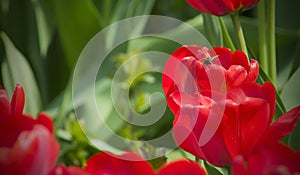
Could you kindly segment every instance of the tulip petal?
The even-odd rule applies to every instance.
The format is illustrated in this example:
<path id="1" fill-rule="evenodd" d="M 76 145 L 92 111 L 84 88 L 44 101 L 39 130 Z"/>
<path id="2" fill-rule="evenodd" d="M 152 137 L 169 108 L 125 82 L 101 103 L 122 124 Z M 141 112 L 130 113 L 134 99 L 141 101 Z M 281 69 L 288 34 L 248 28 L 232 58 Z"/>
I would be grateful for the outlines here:
<path id="1" fill-rule="evenodd" d="M 213 14 L 219 16 L 224 15 L 230 12 L 234 11 L 234 7 L 229 3 L 225 2 L 227 1 L 219 0 L 215 1 L 197 0 L 187 0 L 188 3 L 192 6 L 200 11 L 205 12 L 203 13 Z"/>
<path id="2" fill-rule="evenodd" d="M 0 161 L 0 165 L 6 165 L 6 170 L 2 170 L 5 172 L 9 172 L 9 174 L 20 175 L 46 174 L 53 168 L 53 167 L 59 152 L 59 146 L 52 135 L 46 128 L 41 125 L 37 125 L 30 131 L 25 131 L 21 133 L 12 148 L 6 149 L 9 151 L 6 155 L 7 159 L 6 158 L 5 162 Z"/>
<path id="3" fill-rule="evenodd" d="M 103 152 L 95 155 L 90 158 L 87 162 L 85 169 L 85 171 L 94 175 L 100 175 L 104 174 L 109 175 L 130 175 L 137 174 L 150 175 L 154 175 L 154 172 L 150 164 L 139 156 L 133 153 L 129 152 L 124 154 L 120 156 L 115 156 L 111 154 Z"/>
<path id="4" fill-rule="evenodd" d="M 249 153 L 258 142 L 262 136 L 266 129 L 268 125 L 268 119 L 269 111 L 269 107 L 266 101 L 262 99 L 256 98 L 248 98 L 248 100 L 243 102 L 239 105 L 235 104 L 236 105 L 227 105 L 225 112 L 224 123 L 224 128 L 223 132 L 225 141 L 228 149 L 232 157 L 236 157 L 239 153 L 245 156 L 249 154 Z"/>
<path id="5" fill-rule="evenodd" d="M 1 114 L 0 118 L 0 122 L 6 118 L 8 118 L 8 116 L 10 113 L 10 101 L 7 93 L 0 85 L 0 114 Z"/>
<path id="6" fill-rule="evenodd" d="M 300 117 L 300 106 L 297 106 L 280 117 L 271 125 L 265 133 L 264 136 L 261 141 L 263 143 L 273 142 L 277 142 L 278 141 L 291 132 L 292 132 L 296 125 Z"/>
<path id="7" fill-rule="evenodd" d="M 43 113 L 39 113 L 41 114 L 38 114 L 37 120 L 36 120 L 38 124 L 40 124 L 44 126 L 48 129 L 51 134 L 55 133 L 54 132 L 54 124 L 52 120 L 48 115 L 49 114 Z"/>
<path id="8" fill-rule="evenodd" d="M 82 169 L 78 167 L 73 166 L 67 167 L 62 166 L 64 165 L 56 165 L 48 175 L 90 175 L 90 174 L 86 172 Z"/>
<path id="9" fill-rule="evenodd" d="M 21 85 L 17 84 L 12 98 L 11 105 L 11 113 L 17 115 L 21 115 L 23 112 L 25 101 L 25 95 L 23 87 Z"/>
<path id="10" fill-rule="evenodd" d="M 178 160 L 167 164 L 163 167 L 161 168 L 157 174 L 158 175 L 181 175 L 185 174 L 192 175 L 206 175 L 206 173 L 202 167 L 201 167 L 195 162 L 187 160 Z"/>
<path id="11" fill-rule="evenodd" d="M 24 131 L 32 130 L 33 126 L 34 126 L 36 121 L 31 117 L 23 116 L 19 117 L 12 117 L 8 119 L 4 122 L 1 122 L 0 125 L 1 130 L 0 135 L 0 147 L 12 147 L 18 138 L 20 134 Z"/>
<path id="12" fill-rule="evenodd" d="M 243 83 L 247 76 L 247 72 L 244 67 L 238 65 L 234 65 L 232 66 L 231 66 L 227 72 L 227 78 L 226 76 L 227 80 L 226 79 L 227 83 L 227 86 L 229 89 L 234 88 L 239 86 Z"/>
<path id="13" fill-rule="evenodd" d="M 232 64 L 232 57 L 233 55 L 230 49 L 223 47 L 216 47 L 212 49 L 214 50 L 214 51 L 218 57 L 218 59 L 213 61 L 215 64 L 219 64 L 217 62 L 218 60 L 225 69 L 229 69 L 229 68 Z"/>
<path id="14" fill-rule="evenodd" d="M 250 156 L 248 160 L 248 170 L 247 170 L 249 174 L 262 175 L 286 174 L 295 174 L 300 173 L 300 169 L 299 164 L 300 160 L 300 156 L 290 148 L 287 146 L 282 144 L 276 143 L 272 144 L 265 145 L 251 155 Z"/>
<path id="15" fill-rule="evenodd" d="M 202 159 L 208 160 L 211 163 L 218 166 L 230 165 L 231 161 L 231 157 L 227 150 L 223 135 L 220 131 L 222 131 L 222 126 L 220 125 L 216 131 L 212 130 L 209 131 L 214 132 L 208 142 L 204 146 L 200 146 L 199 140 L 205 125 L 211 125 L 207 121 L 207 117 L 213 117 L 215 111 L 211 111 L 207 108 L 200 106 L 196 108 L 188 105 L 182 108 L 180 112 L 180 116 L 176 116 L 177 118 L 176 122 L 174 122 L 173 130 L 173 134 L 176 142 L 181 148 L 188 152 L 189 152 Z"/>
<path id="16" fill-rule="evenodd" d="M 238 65 L 242 66 L 248 71 L 250 70 L 250 66 L 249 65 L 247 56 L 242 51 L 238 50 L 234 52 L 233 55 L 232 61 L 232 65 Z"/>
<path id="17" fill-rule="evenodd" d="M 252 83 L 256 81 L 258 77 L 259 73 L 259 65 L 257 61 L 252 59 L 250 62 L 250 69 L 248 73 L 247 80 L 246 78 L 245 82 L 250 83 Z"/>

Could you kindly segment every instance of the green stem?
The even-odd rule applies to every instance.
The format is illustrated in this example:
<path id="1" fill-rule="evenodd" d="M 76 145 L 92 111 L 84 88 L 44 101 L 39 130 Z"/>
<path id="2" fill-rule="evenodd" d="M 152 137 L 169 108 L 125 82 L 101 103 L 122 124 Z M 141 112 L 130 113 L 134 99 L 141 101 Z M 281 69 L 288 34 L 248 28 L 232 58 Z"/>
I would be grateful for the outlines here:
<path id="1" fill-rule="evenodd" d="M 230 36 L 227 28 L 224 22 L 222 17 L 218 17 L 219 23 L 222 30 L 222 32 L 224 39 L 224 44 L 229 47 L 232 51 L 235 51 L 236 50 L 234 45 Z"/>
<path id="2" fill-rule="evenodd" d="M 230 175 L 232 174 L 231 167 L 226 167 L 227 171 L 227 174 Z"/>
<path id="3" fill-rule="evenodd" d="M 199 165 L 200 162 L 200 159 L 196 156 L 195 157 L 195 163 L 196 161 Z"/>
<path id="4" fill-rule="evenodd" d="M 276 45 L 276 41 L 275 36 L 276 38 L 275 27 L 275 0 L 269 0 L 268 7 L 268 33 L 269 31 L 268 40 L 268 62 L 270 66 L 269 69 L 269 75 L 274 84 L 275 83 L 276 83 Z"/>
<path id="5" fill-rule="evenodd" d="M 259 53 L 260 65 L 263 70 L 269 75 L 269 70 L 267 60 L 268 58 L 267 53 L 267 49 L 266 32 L 266 27 L 265 22 L 266 24 L 265 6 L 265 0 L 261 0 L 259 4 L 258 5 L 258 9 L 259 27 Z"/>
<path id="6" fill-rule="evenodd" d="M 239 18 L 239 16 L 237 12 L 231 15 L 231 16 L 237 36 L 240 46 L 241 49 L 247 56 L 248 57 L 247 47 L 246 44 L 243 32 Z"/>

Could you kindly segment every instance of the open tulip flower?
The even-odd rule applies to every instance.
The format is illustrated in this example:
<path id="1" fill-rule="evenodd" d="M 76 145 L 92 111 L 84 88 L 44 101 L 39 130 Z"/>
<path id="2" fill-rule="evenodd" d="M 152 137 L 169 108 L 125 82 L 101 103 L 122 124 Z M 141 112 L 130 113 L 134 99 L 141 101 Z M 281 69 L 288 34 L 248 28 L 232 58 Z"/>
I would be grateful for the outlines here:
<path id="1" fill-rule="evenodd" d="M 259 0 L 186 0 L 191 6 L 200 11 L 205 13 L 214 15 L 219 16 L 220 16 L 232 13 L 236 11 L 244 9 L 248 9 L 252 8 L 258 4 Z"/>
<path id="2" fill-rule="evenodd" d="M 175 51 L 167 62 L 165 66 L 163 78 L 163 88 L 166 95 L 169 108 L 171 109 L 175 116 L 173 124 L 173 133 L 176 143 L 183 149 L 202 159 L 206 160 L 212 164 L 218 166 L 230 166 L 233 159 L 238 155 L 242 155 L 245 159 L 256 146 L 265 138 L 265 134 L 269 129 L 274 116 L 276 95 L 274 86 L 268 82 L 260 85 L 255 82 L 258 76 L 259 65 L 255 60 L 251 60 L 249 65 L 247 58 L 240 50 L 233 53 L 228 49 L 218 47 L 211 50 L 198 46 L 183 46 Z M 277 122 L 279 133 L 282 133 L 282 127 L 288 126 L 293 126 L 297 121 L 299 114 L 295 115 L 287 113 L 285 118 L 285 122 Z M 201 145 L 199 140 L 204 131 L 204 127 L 208 127 L 209 131 L 212 132 L 212 136 L 207 143 Z M 219 123 L 214 131 L 213 125 Z M 224 98 L 217 98 L 222 95 Z M 275 136 L 270 133 L 270 137 Z"/>
<path id="3" fill-rule="evenodd" d="M 31 116 L 23 114 L 23 110 L 25 101 L 24 95 L 24 91 L 21 85 L 17 85 L 11 101 L 9 99 L 6 91 L 0 87 L 0 160 L 0 175 L 45 175 L 53 168 L 59 152 L 59 146 L 54 137 L 53 130 L 53 121 L 44 113 L 39 114 L 36 120 Z"/>

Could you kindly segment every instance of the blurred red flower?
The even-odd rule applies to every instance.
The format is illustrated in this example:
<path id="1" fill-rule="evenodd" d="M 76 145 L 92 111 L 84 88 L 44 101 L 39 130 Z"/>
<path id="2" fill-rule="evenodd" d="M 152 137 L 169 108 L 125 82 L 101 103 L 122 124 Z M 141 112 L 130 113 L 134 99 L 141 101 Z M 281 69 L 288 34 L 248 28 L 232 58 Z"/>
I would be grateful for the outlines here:
<path id="1" fill-rule="evenodd" d="M 62 165 L 56 165 L 48 175 L 90 175 L 90 174 L 86 172 L 81 168 L 74 166 L 66 167 Z"/>
<path id="2" fill-rule="evenodd" d="M 249 64 L 244 53 L 240 51 L 232 52 L 226 48 L 217 47 L 211 50 L 204 47 L 196 46 L 183 46 L 175 51 L 167 62 L 164 69 L 163 76 L 163 88 L 166 95 L 169 108 L 171 109 L 175 116 L 173 124 L 173 133 L 175 140 L 180 147 L 200 158 L 208 161 L 212 164 L 218 166 L 226 166 L 231 165 L 233 158 L 240 154 L 247 156 L 252 149 L 259 141 L 263 134 L 269 126 L 272 120 L 275 109 L 275 90 L 272 84 L 267 82 L 262 86 L 255 83 L 258 76 L 259 65 L 254 59 Z M 201 144 L 200 137 L 203 134 L 212 134 L 207 143 Z"/>
<path id="3" fill-rule="evenodd" d="M 25 102 L 25 97 L 23 88 L 21 85 L 17 85 L 12 98 L 11 104 L 7 92 L 0 86 L 0 110 L 1 114 L 0 119 L 0 174 L 6 175 L 10 174 L 19 175 L 30 175 L 34 174 L 45 175 L 52 169 L 59 153 L 59 146 L 54 137 L 53 132 L 53 122 L 47 114 L 43 113 L 39 114 L 36 120 L 32 118 L 32 116 L 23 114 L 23 110 Z"/>
<path id="4" fill-rule="evenodd" d="M 236 11 L 241 11 L 239 10 L 254 8 L 252 7 L 256 6 L 259 1 L 260 0 L 186 0 L 191 6 L 200 11 L 205 13 L 214 15 L 219 16 L 220 16 L 232 13 Z"/>
<path id="5" fill-rule="evenodd" d="M 100 175 L 104 174 L 109 175 L 155 175 L 153 174 L 162 175 L 180 175 L 184 174 L 195 175 L 206 175 L 206 172 L 195 162 L 183 159 L 171 162 L 164 165 L 156 174 L 150 164 L 145 160 L 136 154 L 131 152 L 127 152 L 119 156 L 104 152 L 95 155 L 90 158 L 87 162 L 85 169 L 85 171 L 93 175 Z"/>
<path id="6" fill-rule="evenodd" d="M 130 152 L 125 153 L 119 156 L 115 155 L 106 152 L 103 152 L 96 154 L 89 159 L 88 160 L 86 164 L 85 171 L 91 174 L 92 175 L 100 175 L 104 174 L 109 175 L 140 175 L 138 174 L 145 175 L 154 175 L 154 171 L 149 163 L 139 156 L 137 154 Z"/>
<path id="7" fill-rule="evenodd" d="M 158 175 L 181 175 L 185 174 L 192 175 L 205 175 L 207 174 L 203 168 L 197 163 L 189 160 L 181 159 L 169 163 L 162 167 L 157 174 Z"/>
<path id="8" fill-rule="evenodd" d="M 253 174 L 258 175 L 276 175 L 282 174 L 287 175 L 300 174 L 300 165 L 299 167 L 300 159 L 300 151 L 296 152 L 289 147 L 278 142 L 283 138 L 283 137 L 292 131 L 295 127 L 300 117 L 300 106 L 298 106 L 288 112 L 282 116 L 277 119 L 268 129 L 264 134 L 261 140 L 251 152 L 247 158 L 241 155 L 235 158 L 233 164 L 233 175 L 251 175 Z"/>
<path id="9" fill-rule="evenodd" d="M 234 161 L 233 166 L 233 174 L 236 175 L 254 175 L 252 174 L 259 175 L 295 175 L 300 173 L 300 165 L 299 167 L 300 159 L 300 151 L 296 152 L 287 146 L 282 144 L 276 143 L 278 144 L 269 144 L 265 145 L 259 149 L 255 151 L 250 155 L 246 161 L 242 156 L 237 156 Z"/>

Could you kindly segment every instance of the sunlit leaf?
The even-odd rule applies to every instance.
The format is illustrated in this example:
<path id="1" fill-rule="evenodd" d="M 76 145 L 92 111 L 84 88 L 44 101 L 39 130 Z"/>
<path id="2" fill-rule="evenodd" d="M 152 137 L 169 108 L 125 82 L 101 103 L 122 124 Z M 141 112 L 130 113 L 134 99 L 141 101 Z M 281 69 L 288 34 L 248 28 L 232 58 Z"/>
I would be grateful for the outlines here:
<path id="1" fill-rule="evenodd" d="M 7 61 L 2 64 L 2 74 L 5 88 L 6 88 L 10 95 L 12 95 L 14 88 L 17 83 L 21 84 L 24 88 L 26 96 L 25 110 L 24 111 L 31 114 L 36 115 L 41 110 L 42 106 L 41 99 L 38 87 L 33 73 L 28 63 L 24 57 L 15 47 L 11 41 L 5 33 L 1 33 L 1 37 L 3 41 L 5 48 L 6 55 Z"/>

